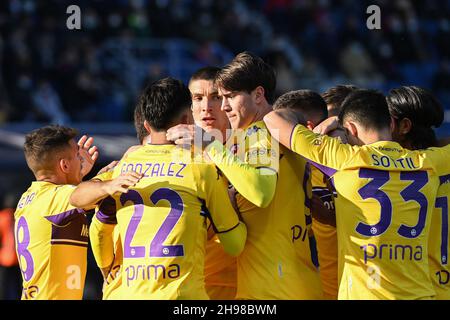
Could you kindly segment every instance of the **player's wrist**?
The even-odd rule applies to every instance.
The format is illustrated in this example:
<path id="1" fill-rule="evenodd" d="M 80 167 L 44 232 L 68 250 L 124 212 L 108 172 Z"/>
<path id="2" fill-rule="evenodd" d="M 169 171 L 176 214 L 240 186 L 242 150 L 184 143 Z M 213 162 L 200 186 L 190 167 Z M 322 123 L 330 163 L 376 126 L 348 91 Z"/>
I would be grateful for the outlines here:
<path id="1" fill-rule="evenodd" d="M 102 192 L 101 196 L 104 197 L 108 196 L 108 195 L 112 196 L 115 192 L 114 187 L 114 180 L 108 180 L 110 181 L 105 181 L 99 182 L 100 186 L 100 189 Z"/>

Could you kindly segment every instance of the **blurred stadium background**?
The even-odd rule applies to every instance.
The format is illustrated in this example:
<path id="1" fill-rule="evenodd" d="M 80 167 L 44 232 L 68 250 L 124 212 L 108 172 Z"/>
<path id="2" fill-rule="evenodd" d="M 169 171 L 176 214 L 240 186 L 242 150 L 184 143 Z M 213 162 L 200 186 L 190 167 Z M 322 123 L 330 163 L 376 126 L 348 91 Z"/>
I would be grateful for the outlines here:
<path id="1" fill-rule="evenodd" d="M 101 153 L 96 169 L 117 158 L 136 140 L 132 121 L 133 109 L 139 93 L 145 83 L 166 76 L 172 76 L 186 81 L 197 68 L 207 65 L 223 66 L 238 52 L 249 50 L 263 57 L 276 68 L 278 94 L 294 89 L 307 88 L 322 92 L 332 85 L 352 83 L 362 87 L 379 89 L 386 93 L 392 88 L 402 85 L 417 85 L 428 89 L 438 97 L 446 109 L 446 123 L 437 130 L 440 136 L 450 136 L 450 0 L 384 0 L 380 1 L 352 0 L 80 0 L 1 0 L 0 8 L 0 209 L 14 207 L 18 196 L 26 189 L 33 177 L 26 164 L 21 150 L 25 132 L 50 123 L 59 123 L 73 126 L 95 137 Z M 19 297 L 20 277 L 17 266 L 2 262 L 2 244 L 0 244 L 0 299 L 15 299 Z M 95 299 L 101 296 L 101 278 L 91 254 L 85 292 L 85 299 Z M 368 30 L 366 9 L 371 3 L 381 7 L 382 30 Z M 77 4 L 81 10 L 81 30 L 67 30 L 67 6 Z"/>

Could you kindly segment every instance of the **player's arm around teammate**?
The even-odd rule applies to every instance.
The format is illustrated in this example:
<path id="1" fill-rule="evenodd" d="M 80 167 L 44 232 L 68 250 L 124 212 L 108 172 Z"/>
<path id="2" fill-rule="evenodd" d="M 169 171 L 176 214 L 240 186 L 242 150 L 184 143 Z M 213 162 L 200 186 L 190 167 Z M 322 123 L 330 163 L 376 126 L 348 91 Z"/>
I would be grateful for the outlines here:
<path id="1" fill-rule="evenodd" d="M 120 175 L 112 180 L 112 171 L 108 171 L 91 180 L 81 183 L 74 191 L 71 196 L 70 201 L 73 205 L 85 208 L 89 208 L 98 207 L 90 225 L 90 237 L 91 245 L 96 262 L 102 273 L 105 280 L 110 271 L 115 255 L 113 234 L 116 223 L 115 218 L 115 211 L 111 209 L 109 196 L 119 193 L 127 193 L 129 188 L 135 186 L 140 179 L 142 175 L 135 172 L 128 172 Z M 107 212 L 110 217 L 109 219 L 100 221 L 98 217 Z"/>
<path id="2" fill-rule="evenodd" d="M 198 147 L 205 151 L 208 156 L 221 171 L 223 172 L 230 182 L 241 195 L 258 207 L 267 207 L 270 203 L 275 193 L 277 177 L 275 172 L 270 169 L 262 167 L 257 168 L 241 160 L 212 136 L 208 139 L 203 139 L 208 135 L 202 128 L 195 125 L 190 125 L 180 124 L 168 130 L 167 135 L 168 140 L 172 140 L 177 144 L 194 144 L 197 140 L 201 143 Z"/>
<path id="3" fill-rule="evenodd" d="M 70 203 L 76 207 L 85 208 L 94 208 L 98 203 L 100 201 L 108 196 L 112 196 L 118 193 L 127 193 L 129 188 L 136 185 L 142 176 L 142 174 L 130 171 L 120 175 L 114 179 L 102 181 L 98 179 L 83 182 L 75 189 L 70 198 Z"/>

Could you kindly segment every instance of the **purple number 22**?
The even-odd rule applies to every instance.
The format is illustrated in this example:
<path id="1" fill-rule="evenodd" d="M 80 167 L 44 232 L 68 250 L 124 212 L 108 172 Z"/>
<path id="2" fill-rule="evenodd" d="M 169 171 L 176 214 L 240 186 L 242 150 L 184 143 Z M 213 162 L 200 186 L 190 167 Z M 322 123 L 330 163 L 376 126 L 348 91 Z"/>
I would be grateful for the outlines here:
<path id="1" fill-rule="evenodd" d="M 179 194 L 173 190 L 166 188 L 160 188 L 153 192 L 150 199 L 154 205 L 163 200 L 167 200 L 170 204 L 170 212 L 155 235 L 150 245 L 149 257 L 175 257 L 184 255 L 184 249 L 183 245 L 164 245 L 164 242 L 182 215 L 184 207 L 183 202 Z M 143 199 L 137 191 L 133 190 L 129 190 L 127 194 L 122 194 L 120 198 L 121 204 L 124 205 L 128 201 L 134 202 L 134 211 L 127 229 L 124 241 L 124 258 L 141 258 L 145 256 L 145 246 L 130 246 L 137 228 L 142 218 L 144 209 Z"/>

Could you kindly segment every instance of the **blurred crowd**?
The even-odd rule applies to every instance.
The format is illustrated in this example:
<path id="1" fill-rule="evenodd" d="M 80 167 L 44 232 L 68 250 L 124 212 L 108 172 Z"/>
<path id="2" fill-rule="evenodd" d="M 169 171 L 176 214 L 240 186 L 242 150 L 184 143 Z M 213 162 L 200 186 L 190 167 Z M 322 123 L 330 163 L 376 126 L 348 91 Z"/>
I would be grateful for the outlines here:
<path id="1" fill-rule="evenodd" d="M 77 0 L 2 0 L 0 6 L 0 122 L 35 121 L 64 123 L 88 121 L 114 122 L 131 120 L 137 95 L 146 82 L 169 75 L 187 80 L 192 72 L 200 66 L 225 64 L 238 52 L 250 50 L 268 60 L 276 69 L 278 77 L 278 94 L 296 88 L 307 88 L 320 91 L 339 83 L 351 83 L 364 87 L 376 88 L 385 91 L 395 86 L 412 84 L 429 89 L 438 96 L 446 107 L 450 108 L 450 0 L 355 1 L 351 0 Z M 366 7 L 375 3 L 381 7 L 381 30 L 368 30 Z M 81 10 L 81 30 L 67 30 L 67 6 L 77 4 Z"/>

